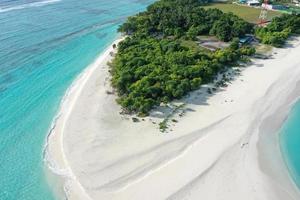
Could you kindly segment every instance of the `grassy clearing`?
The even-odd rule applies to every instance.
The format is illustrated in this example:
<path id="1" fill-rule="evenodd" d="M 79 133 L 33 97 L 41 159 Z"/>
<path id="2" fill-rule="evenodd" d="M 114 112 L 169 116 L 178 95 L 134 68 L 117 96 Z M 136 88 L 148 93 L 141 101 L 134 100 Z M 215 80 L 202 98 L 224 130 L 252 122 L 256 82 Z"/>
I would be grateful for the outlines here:
<path id="1" fill-rule="evenodd" d="M 181 45 L 190 49 L 194 51 L 196 51 L 200 50 L 200 48 L 198 44 L 194 41 L 190 40 L 181 40 Z"/>
<path id="2" fill-rule="evenodd" d="M 255 50 L 256 48 L 256 53 L 259 54 L 267 54 L 271 52 L 273 48 L 272 46 L 263 44 L 258 44 L 260 45 L 256 45 Z"/>
<path id="3" fill-rule="evenodd" d="M 184 47 L 186 47 L 194 51 L 202 51 L 207 53 L 211 52 L 209 50 L 198 45 L 195 41 L 189 40 L 181 40 L 181 45 Z"/>
<path id="4" fill-rule="evenodd" d="M 207 8 L 216 8 L 226 13 L 231 12 L 247 21 L 251 23 L 257 23 L 259 19 L 259 17 L 261 10 L 257 8 L 254 8 L 246 6 L 234 4 L 226 3 L 213 3 L 206 6 L 204 7 Z M 274 17 L 279 16 L 282 14 L 280 12 L 274 11 L 269 11 L 268 14 L 268 18 L 269 20 L 273 18 Z"/>

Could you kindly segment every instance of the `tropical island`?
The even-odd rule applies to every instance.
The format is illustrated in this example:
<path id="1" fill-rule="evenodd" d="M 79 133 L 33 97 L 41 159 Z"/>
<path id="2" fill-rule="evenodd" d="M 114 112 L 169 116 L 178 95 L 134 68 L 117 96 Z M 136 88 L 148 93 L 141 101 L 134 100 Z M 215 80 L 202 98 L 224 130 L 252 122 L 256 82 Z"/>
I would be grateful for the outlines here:
<path id="1" fill-rule="evenodd" d="M 200 199 L 215 200 L 241 199 L 246 200 L 262 199 L 267 200 L 292 200 L 300 198 L 300 193 L 283 158 L 280 147 L 279 130 L 294 103 L 299 99 L 300 70 L 299 66 L 300 38 L 298 37 L 300 24 L 299 16 L 295 14 L 283 14 L 276 11 L 265 25 L 258 25 L 253 21 L 258 20 L 260 9 L 233 4 L 210 3 L 193 0 L 160 0 L 149 6 L 147 10 L 129 18 L 118 30 L 126 36 L 117 38 L 78 78 L 72 85 L 62 103 L 59 115 L 47 140 L 47 156 L 54 158 L 53 166 L 58 168 L 64 175 L 67 199 L 147 200 L 180 199 L 196 200 Z M 234 78 L 214 90 L 216 84 L 228 74 L 233 74 Z M 261 47 L 268 47 L 273 46 L 266 56 L 261 55 Z M 166 134 L 162 134 L 161 128 L 165 128 L 164 124 L 166 117 L 169 118 Z M 246 10 L 255 14 L 250 18 L 241 12 Z M 173 110 L 172 104 L 181 110 L 169 117 Z M 133 123 L 134 116 L 140 123 Z"/>
<path id="2" fill-rule="evenodd" d="M 300 16 L 287 14 L 273 18 L 272 22 L 265 26 L 257 26 L 242 19 L 232 13 L 224 13 L 217 9 L 203 9 L 207 1 L 191 0 L 161 0 L 149 6 L 146 11 L 138 14 L 129 18 L 124 24 L 120 26 L 119 31 L 127 35 L 126 39 L 119 44 L 118 51 L 115 58 L 111 64 L 112 84 L 116 88 L 120 98 L 118 100 L 126 112 L 134 112 L 144 116 L 155 106 L 169 102 L 174 99 L 179 99 L 185 95 L 190 91 L 198 89 L 201 85 L 210 82 L 215 79 L 217 75 L 225 71 L 229 68 L 245 62 L 249 61 L 249 56 L 255 55 L 255 46 L 251 45 L 240 45 L 240 39 L 250 34 L 255 35 L 261 43 L 279 47 L 283 46 L 290 34 L 300 34 Z M 212 36 L 223 42 L 230 43 L 226 47 L 217 49 L 212 51 L 203 48 L 198 44 L 201 40 L 200 36 Z"/>

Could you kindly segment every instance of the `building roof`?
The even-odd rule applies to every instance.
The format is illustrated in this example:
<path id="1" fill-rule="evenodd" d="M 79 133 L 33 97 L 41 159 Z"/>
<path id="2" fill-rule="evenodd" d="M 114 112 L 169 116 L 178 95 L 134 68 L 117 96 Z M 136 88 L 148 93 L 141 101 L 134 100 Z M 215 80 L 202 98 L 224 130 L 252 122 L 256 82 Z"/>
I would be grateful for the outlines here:
<path id="1" fill-rule="evenodd" d="M 248 4 L 259 4 L 261 3 L 257 0 L 250 0 L 252 1 L 247 1 Z"/>

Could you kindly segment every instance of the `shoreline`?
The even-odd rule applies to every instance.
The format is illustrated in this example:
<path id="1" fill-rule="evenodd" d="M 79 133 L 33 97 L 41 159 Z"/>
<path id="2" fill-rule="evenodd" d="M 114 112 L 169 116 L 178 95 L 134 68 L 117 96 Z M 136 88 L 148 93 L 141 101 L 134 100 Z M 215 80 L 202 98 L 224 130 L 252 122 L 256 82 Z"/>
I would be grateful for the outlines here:
<path id="1" fill-rule="evenodd" d="M 176 199 L 202 197 L 213 199 L 246 198 L 243 194 L 247 194 L 247 199 L 254 199 L 255 193 L 248 188 L 255 187 L 259 193 L 259 197 L 275 200 L 286 193 L 280 193 L 279 197 L 270 195 L 264 188 L 269 188 L 269 192 L 277 193 L 281 191 L 281 187 L 274 186 L 272 176 L 285 183 L 285 190 L 299 197 L 299 193 L 288 176 L 287 168 L 282 161 L 280 168 L 276 169 L 266 161 L 270 156 L 260 156 L 277 147 L 274 125 L 270 125 L 268 116 L 262 117 L 266 113 L 271 115 L 277 112 L 269 108 L 269 104 L 276 99 L 272 93 L 279 91 L 273 89 L 279 83 L 280 92 L 286 91 L 281 84 L 290 79 L 289 87 L 294 84 L 290 77 L 281 78 L 281 73 L 287 71 L 293 67 L 285 69 L 278 64 L 274 70 L 265 67 L 257 68 L 260 64 L 269 66 L 275 60 L 258 61 L 243 70 L 242 75 L 237 76 L 229 87 L 212 95 L 204 94 L 205 88 L 192 92 L 186 99 L 175 101 L 187 103 L 187 114 L 176 124 L 173 132 L 165 134 L 160 134 L 157 125 L 166 113 L 163 109 L 155 109 L 150 116 L 145 118 L 145 122 L 134 123 L 125 116 L 119 115 L 120 108 L 114 101 L 116 96 L 105 94 L 111 89 L 107 80 L 108 72 L 106 64 L 111 58 L 108 53 L 112 51 L 111 46 L 73 82 L 63 99 L 58 116 L 47 139 L 45 158 L 54 161 L 51 165 L 61 170 L 68 178 L 67 187 L 68 199 L 138 199 L 143 197 L 147 199 Z M 268 80 L 259 83 L 267 83 L 260 89 L 254 88 L 256 83 L 255 78 L 262 70 L 265 76 L 275 71 L 277 78 L 260 76 Z M 279 105 L 273 105 L 273 109 L 283 109 L 285 116 L 275 117 L 276 127 L 281 126 L 290 108 Z M 297 99 L 300 92 L 291 91 L 283 96 L 280 104 L 291 107 L 293 103 L 286 101 L 285 97 L 296 93 Z M 246 168 L 258 184 L 251 184 L 243 172 Z M 285 58 L 291 49 L 281 49 L 276 57 Z M 260 138 L 267 133 L 275 138 L 270 145 L 265 138 Z M 271 161 L 280 165 L 281 155 L 276 154 L 277 158 Z M 217 184 L 226 183 L 223 189 L 215 191 Z M 235 169 L 234 175 L 238 178 L 229 178 L 227 173 Z M 168 186 L 162 189 L 154 183 L 159 183 Z M 170 182 L 176 173 L 178 182 Z M 252 92 L 249 99 L 244 96 L 248 94 L 244 90 Z M 94 75 L 97 70 L 106 76 Z M 270 168 L 278 173 L 268 174 Z M 251 163 L 251 167 L 245 168 L 245 163 Z M 255 103 L 260 108 L 252 114 L 256 108 Z M 223 130 L 229 135 L 224 137 Z M 295 48 L 299 49 L 299 40 Z M 82 134 L 82 130 L 86 131 L 86 135 Z M 231 129 L 237 125 L 238 128 Z M 282 171 L 281 176 L 277 174 Z"/>
<path id="2" fill-rule="evenodd" d="M 300 188 L 299 180 L 297 177 L 297 171 L 295 171 L 295 168 L 291 162 L 289 153 L 287 149 L 287 145 L 286 141 L 283 141 L 288 137 L 284 134 L 288 134 L 284 131 L 283 130 L 284 128 L 290 119 L 291 115 L 293 115 L 295 111 L 294 111 L 299 105 L 299 101 L 300 98 L 298 98 L 298 102 L 297 100 L 291 107 L 289 114 L 284 121 L 279 133 L 279 141 L 280 150 L 284 156 L 285 154 L 286 156 L 287 157 L 283 156 L 283 158 L 282 158 L 284 162 L 286 167 L 288 168 L 289 174 L 292 180 L 294 180 L 295 185 L 299 188 Z"/>
<path id="3" fill-rule="evenodd" d="M 43 158 L 49 171 L 55 175 L 60 177 L 62 180 L 63 190 L 68 200 L 70 194 L 68 183 L 71 180 L 77 180 L 68 164 L 67 160 L 64 155 L 63 150 L 63 135 L 56 132 L 57 127 L 59 123 L 64 122 L 68 117 L 68 112 L 67 114 L 64 112 L 71 108 L 73 103 L 78 97 L 78 95 L 82 89 L 89 77 L 98 67 L 98 66 L 111 60 L 110 52 L 114 52 L 115 51 L 112 46 L 112 44 L 117 44 L 125 38 L 118 36 L 111 45 L 107 48 L 85 69 L 78 75 L 70 86 L 65 93 L 65 94 L 61 101 L 60 105 L 59 110 L 52 123 L 50 127 L 49 133 L 47 134 L 46 141 L 44 147 Z M 75 181 L 76 188 L 82 191 L 75 196 L 78 196 L 73 199 L 91 199 L 85 191 L 79 182 Z M 59 147 L 58 151 L 57 149 L 53 151 L 53 148 Z M 69 98 L 74 96 L 75 94 L 75 99 Z M 57 140 L 54 142 L 52 141 Z"/>

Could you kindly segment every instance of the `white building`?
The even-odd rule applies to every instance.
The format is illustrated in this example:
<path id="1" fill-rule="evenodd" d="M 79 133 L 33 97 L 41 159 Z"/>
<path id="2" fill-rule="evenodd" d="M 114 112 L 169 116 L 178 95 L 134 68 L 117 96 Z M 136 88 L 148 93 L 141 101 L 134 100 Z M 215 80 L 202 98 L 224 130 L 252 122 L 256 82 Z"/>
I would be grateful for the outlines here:
<path id="1" fill-rule="evenodd" d="M 250 0 L 252 1 L 247 1 L 248 6 L 259 6 L 262 4 L 257 0 Z"/>

